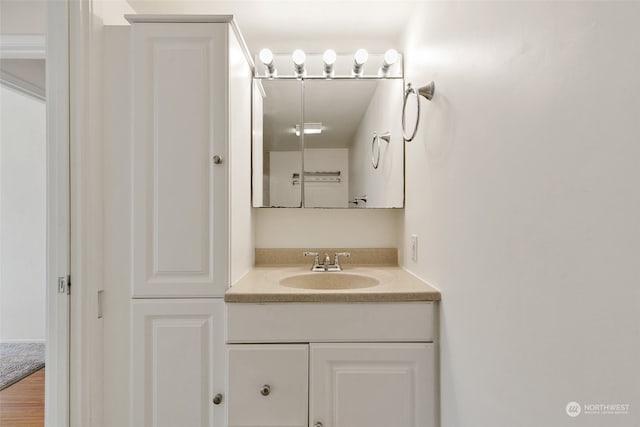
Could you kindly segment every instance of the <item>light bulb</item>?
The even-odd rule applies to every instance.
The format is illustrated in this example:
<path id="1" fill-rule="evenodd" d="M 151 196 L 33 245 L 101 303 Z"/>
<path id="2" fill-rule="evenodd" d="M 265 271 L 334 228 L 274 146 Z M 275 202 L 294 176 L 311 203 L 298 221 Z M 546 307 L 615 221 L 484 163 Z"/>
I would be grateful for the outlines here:
<path id="1" fill-rule="evenodd" d="M 329 49 L 324 52 L 323 57 L 323 61 L 325 65 L 330 66 L 334 65 L 335 62 L 337 57 L 336 53 L 333 49 Z"/>
<path id="2" fill-rule="evenodd" d="M 261 62 L 266 65 L 271 64 L 273 60 L 273 54 L 271 50 L 267 48 L 263 48 L 259 53 L 259 57 Z"/>
<path id="3" fill-rule="evenodd" d="M 394 49 L 390 49 L 385 52 L 382 66 L 379 70 L 378 75 L 381 77 L 389 77 L 389 71 L 392 65 L 398 60 L 399 56 L 398 52 Z"/>
<path id="4" fill-rule="evenodd" d="M 368 52 L 364 49 L 360 49 L 356 51 L 354 61 L 352 72 L 353 77 L 359 78 L 363 76 L 363 64 L 367 61 L 368 57 Z"/>
<path id="5" fill-rule="evenodd" d="M 359 65 L 362 65 L 367 61 L 368 57 L 368 53 L 366 49 L 360 49 L 356 51 L 355 56 L 355 63 Z"/>
<path id="6" fill-rule="evenodd" d="M 394 49 L 390 49 L 385 52 L 384 57 L 384 63 L 386 66 L 390 66 L 397 62 L 399 56 L 398 52 Z"/>
<path id="7" fill-rule="evenodd" d="M 305 69 L 304 64 L 305 58 L 305 54 L 301 49 L 296 49 L 292 55 L 296 77 L 300 78 L 305 75 Z"/>
<path id="8" fill-rule="evenodd" d="M 304 65 L 306 55 L 305 54 L 301 49 L 296 49 L 293 53 L 292 57 L 293 59 L 294 64 L 298 66 Z"/>
<path id="9" fill-rule="evenodd" d="M 329 79 L 333 78 L 334 74 L 333 67 L 337 57 L 336 53 L 333 49 L 329 49 L 324 52 L 323 57 L 323 74 L 325 78 Z"/>
<path id="10" fill-rule="evenodd" d="M 266 69 L 266 75 L 271 79 L 273 78 L 278 74 L 273 63 L 274 56 L 270 49 L 264 47 L 259 53 L 260 60 L 264 65 Z"/>

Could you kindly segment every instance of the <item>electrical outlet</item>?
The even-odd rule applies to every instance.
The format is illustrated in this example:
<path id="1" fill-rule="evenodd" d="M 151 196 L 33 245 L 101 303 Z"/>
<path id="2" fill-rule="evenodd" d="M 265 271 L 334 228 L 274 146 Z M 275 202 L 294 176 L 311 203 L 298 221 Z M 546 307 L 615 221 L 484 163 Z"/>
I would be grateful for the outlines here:
<path id="1" fill-rule="evenodd" d="M 411 237 L 411 258 L 413 262 L 417 262 L 418 260 L 418 237 L 416 234 L 412 234 Z"/>

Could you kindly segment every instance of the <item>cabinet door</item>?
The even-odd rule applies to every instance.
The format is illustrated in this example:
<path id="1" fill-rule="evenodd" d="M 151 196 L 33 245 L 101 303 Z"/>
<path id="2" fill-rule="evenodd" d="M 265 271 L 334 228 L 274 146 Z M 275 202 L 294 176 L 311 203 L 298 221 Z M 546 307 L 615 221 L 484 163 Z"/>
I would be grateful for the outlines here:
<path id="1" fill-rule="evenodd" d="M 228 67 L 227 52 L 228 25 L 211 23 L 137 23 L 132 26 L 133 99 L 132 221 L 133 249 L 132 293 L 134 297 L 184 297 L 221 296 L 228 285 L 228 195 L 226 154 L 228 125 L 227 96 Z M 222 163 L 214 164 L 214 155 L 222 156 Z"/>
<path id="2" fill-rule="evenodd" d="M 306 427 L 308 416 L 308 345 L 304 344 L 248 345 L 238 344 L 228 346 L 228 427 Z"/>
<path id="3" fill-rule="evenodd" d="M 221 427 L 225 425 L 224 400 L 218 405 L 214 405 L 212 400 L 216 394 L 224 392 L 224 303 L 221 299 L 211 300 L 149 300 L 132 301 L 132 397 L 131 403 L 132 419 L 131 425 L 137 427 Z"/>
<path id="4" fill-rule="evenodd" d="M 434 427 L 436 422 L 435 397 L 434 356 L 432 343 L 374 343 L 370 344 L 310 344 L 310 413 L 309 424 L 314 425 L 319 422 L 325 427 Z"/>

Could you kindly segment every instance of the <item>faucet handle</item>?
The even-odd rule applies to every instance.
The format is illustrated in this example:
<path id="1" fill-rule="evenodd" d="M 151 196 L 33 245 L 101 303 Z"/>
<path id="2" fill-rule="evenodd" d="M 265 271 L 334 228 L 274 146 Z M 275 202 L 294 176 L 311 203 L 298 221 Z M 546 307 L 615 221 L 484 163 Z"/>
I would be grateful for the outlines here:
<path id="1" fill-rule="evenodd" d="M 348 252 L 336 252 L 334 256 L 334 265 L 339 266 L 339 257 L 350 257 L 350 253 Z"/>
<path id="2" fill-rule="evenodd" d="M 318 252 L 304 251 L 303 254 L 305 256 L 312 256 L 316 257 L 318 256 Z"/>

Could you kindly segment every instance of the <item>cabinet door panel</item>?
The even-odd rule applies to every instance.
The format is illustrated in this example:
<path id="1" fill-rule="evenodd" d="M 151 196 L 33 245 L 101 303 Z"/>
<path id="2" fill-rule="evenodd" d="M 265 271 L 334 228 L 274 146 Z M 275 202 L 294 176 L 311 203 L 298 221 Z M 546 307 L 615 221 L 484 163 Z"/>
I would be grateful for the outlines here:
<path id="1" fill-rule="evenodd" d="M 224 405 L 212 406 L 213 395 L 224 392 L 224 304 L 222 300 L 134 300 L 132 304 L 133 338 L 132 347 L 132 427 L 173 427 L 177 426 L 208 427 L 224 425 Z"/>
<path id="2" fill-rule="evenodd" d="M 308 345 L 299 344 L 295 345 L 282 344 L 272 345 L 238 345 L 228 345 L 229 376 L 228 407 L 228 427 L 307 427 L 308 392 Z M 268 391 L 261 390 L 268 385 Z"/>
<path id="3" fill-rule="evenodd" d="M 213 165 L 213 154 L 226 155 L 226 136 L 227 24 L 214 24 L 146 23 L 133 26 L 133 167 L 133 297 L 182 297 L 222 295 L 227 285 L 227 188 L 226 163 Z"/>
<path id="4" fill-rule="evenodd" d="M 310 426 L 321 421 L 325 427 L 435 427 L 436 416 L 435 407 L 435 388 L 433 343 L 402 344 L 371 343 L 373 344 L 310 344 Z"/>

